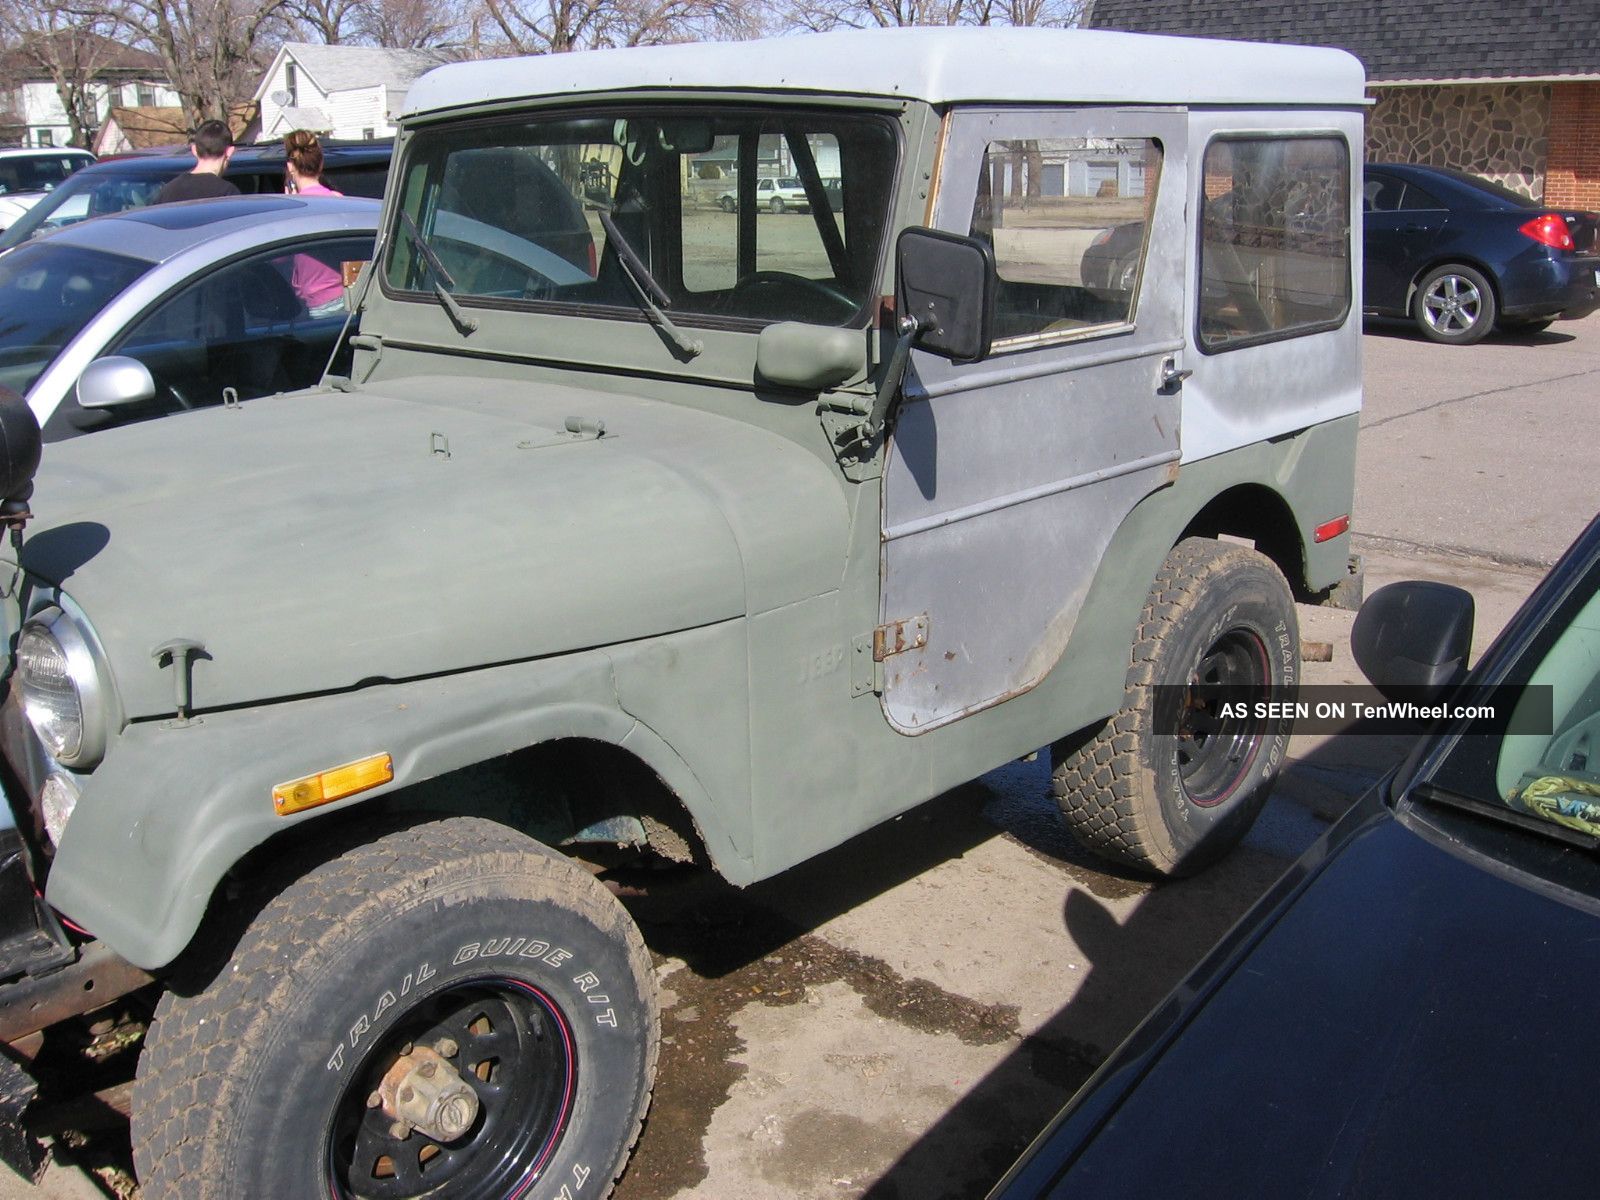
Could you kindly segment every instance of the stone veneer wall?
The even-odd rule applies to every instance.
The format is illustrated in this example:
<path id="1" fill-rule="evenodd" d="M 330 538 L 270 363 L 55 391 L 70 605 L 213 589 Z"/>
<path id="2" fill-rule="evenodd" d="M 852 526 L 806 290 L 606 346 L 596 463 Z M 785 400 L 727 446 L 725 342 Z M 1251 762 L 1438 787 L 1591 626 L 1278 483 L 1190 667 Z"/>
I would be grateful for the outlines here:
<path id="1" fill-rule="evenodd" d="M 1600 211 L 1600 82 L 1555 83 L 1551 106 L 1549 160 L 1543 202 L 1555 207 L 1573 207 Z"/>
<path id="2" fill-rule="evenodd" d="M 1544 190 L 1552 91 L 1548 84 L 1511 84 L 1507 85 L 1454 85 L 1372 88 L 1377 103 L 1368 113 L 1366 154 L 1369 160 L 1453 167 L 1491 179 L 1537 200 Z"/>

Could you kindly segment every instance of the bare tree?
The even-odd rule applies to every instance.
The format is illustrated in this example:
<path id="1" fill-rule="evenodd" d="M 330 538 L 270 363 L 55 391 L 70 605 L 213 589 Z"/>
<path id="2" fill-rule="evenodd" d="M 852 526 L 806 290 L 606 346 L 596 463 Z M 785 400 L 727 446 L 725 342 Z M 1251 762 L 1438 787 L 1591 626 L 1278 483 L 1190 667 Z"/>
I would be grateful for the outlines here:
<path id="1" fill-rule="evenodd" d="M 1062 27 L 1078 24 L 1087 9 L 1089 0 L 791 0 L 781 9 L 780 23 L 815 31 L 849 28 L 924 26 L 997 25 Z"/>
<path id="2" fill-rule="evenodd" d="M 83 22 L 55 4 L 33 0 L 0 0 L 0 38 L 12 48 L 6 53 L 10 73 L 20 82 L 24 76 L 44 76 L 54 85 L 69 123 L 69 144 L 85 147 L 100 121 L 99 109 L 105 90 L 104 74 L 126 51 L 120 43 L 105 35 L 112 31 L 104 22 Z"/>
<path id="3" fill-rule="evenodd" d="M 356 0 L 354 27 L 361 40 L 375 45 L 403 49 L 422 49 L 446 45 L 469 46 L 477 41 L 475 19 L 466 12 L 459 0 Z"/>
<path id="4" fill-rule="evenodd" d="M 129 44 L 147 46 L 160 60 L 192 123 L 212 119 L 228 120 L 233 111 L 253 94 L 267 59 L 266 34 L 282 27 L 285 0 L 47 0 L 61 5 L 77 19 L 111 23 L 118 27 Z"/>
<path id="5" fill-rule="evenodd" d="M 486 14 L 511 51 L 524 54 L 557 53 L 584 49 L 662 44 L 724 36 L 741 36 L 751 29 L 753 6 L 744 0 L 484 0 Z"/>
<path id="6" fill-rule="evenodd" d="M 371 7 L 375 0 L 286 0 L 278 16 L 285 26 L 286 40 L 307 41 L 336 45 L 350 40 L 359 33 L 359 25 L 367 9 Z"/>

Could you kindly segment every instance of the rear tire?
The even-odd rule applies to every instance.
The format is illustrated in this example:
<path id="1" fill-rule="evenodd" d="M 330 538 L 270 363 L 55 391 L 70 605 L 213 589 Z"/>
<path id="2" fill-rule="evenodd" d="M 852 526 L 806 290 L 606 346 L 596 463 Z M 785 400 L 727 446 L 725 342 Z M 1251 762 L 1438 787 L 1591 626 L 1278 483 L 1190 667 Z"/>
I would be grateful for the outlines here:
<path id="1" fill-rule="evenodd" d="M 770 201 L 769 205 L 770 211 L 774 214 L 781 214 L 785 211 L 786 205 L 785 200 L 780 196 L 774 196 Z"/>
<path id="2" fill-rule="evenodd" d="M 1449 264 L 1430 271 L 1420 283 L 1413 298 L 1412 315 L 1421 333 L 1430 340 L 1444 344 L 1465 346 L 1479 342 L 1493 329 L 1497 313 L 1497 305 L 1493 289 L 1488 280 L 1473 268 L 1459 264 Z"/>
<path id="3" fill-rule="evenodd" d="M 1196 704 L 1196 684 L 1225 687 L 1231 695 L 1278 701 L 1294 699 L 1299 675 L 1299 634 L 1293 600 L 1283 576 L 1268 558 L 1246 547 L 1188 538 L 1170 552 L 1150 591 L 1133 645 L 1122 710 L 1101 724 L 1058 743 L 1052 748 L 1052 788 L 1068 828 L 1085 847 L 1110 860 L 1159 874 L 1178 875 L 1196 871 L 1228 852 L 1244 837 L 1262 807 L 1286 755 L 1292 722 L 1288 718 L 1266 722 L 1222 716 L 1208 698 Z"/>
<path id="4" fill-rule="evenodd" d="M 477 818 L 449 818 L 379 837 L 313 869 L 266 904 L 225 962 L 207 969 L 204 987 L 163 997 L 148 1039 L 134 1091 L 134 1158 L 147 1195 L 180 1200 L 400 1200 L 447 1195 L 454 1200 L 502 1200 L 539 1184 L 539 1192 L 607 1196 L 639 1133 L 657 1060 L 658 1012 L 651 964 L 636 928 L 616 900 L 586 871 L 515 832 Z M 453 1137 L 402 1124 L 390 1107 L 440 1080 L 477 1096 L 467 1131 Z M 425 1046 L 442 1058 L 419 1058 Z M 391 1098 L 373 1104 L 385 1085 Z"/>

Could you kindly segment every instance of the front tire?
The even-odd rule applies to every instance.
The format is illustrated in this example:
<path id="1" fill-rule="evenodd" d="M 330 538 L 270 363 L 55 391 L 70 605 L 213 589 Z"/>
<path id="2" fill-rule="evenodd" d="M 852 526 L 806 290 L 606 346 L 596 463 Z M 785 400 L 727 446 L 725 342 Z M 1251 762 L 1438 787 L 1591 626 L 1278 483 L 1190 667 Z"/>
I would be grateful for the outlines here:
<path id="1" fill-rule="evenodd" d="M 1270 559 L 1248 548 L 1195 538 L 1183 541 L 1169 553 L 1148 595 L 1133 644 L 1122 709 L 1106 721 L 1053 746 L 1052 788 L 1068 828 L 1085 847 L 1110 860 L 1157 874 L 1186 875 L 1218 859 L 1244 837 L 1262 807 L 1286 755 L 1292 722 L 1286 719 L 1263 722 L 1229 714 L 1216 700 L 1222 694 L 1238 700 L 1294 700 L 1299 672 L 1297 615 L 1287 584 Z"/>
<path id="2" fill-rule="evenodd" d="M 775 215 L 782 214 L 786 208 L 785 200 L 780 196 L 775 196 L 770 200 L 769 207 L 771 212 Z"/>
<path id="3" fill-rule="evenodd" d="M 1448 345 L 1470 345 L 1481 341 L 1494 327 L 1497 309 L 1494 292 L 1488 280 L 1473 268 L 1458 263 L 1435 268 L 1422 279 L 1413 298 L 1412 315 L 1421 333 L 1430 340 Z"/>
<path id="4" fill-rule="evenodd" d="M 614 898 L 584 870 L 519 834 L 476 818 L 449 818 L 377 838 L 308 872 L 268 903 L 206 986 L 187 995 L 169 991 L 158 1009 L 134 1087 L 134 1159 L 148 1196 L 188 1200 L 407 1200 L 422 1196 L 485 1200 L 561 1191 L 607 1196 L 640 1131 L 658 1055 L 658 1010 L 650 961 L 636 929 Z M 432 1125 L 401 1104 L 442 1085 L 454 1107 Z"/>

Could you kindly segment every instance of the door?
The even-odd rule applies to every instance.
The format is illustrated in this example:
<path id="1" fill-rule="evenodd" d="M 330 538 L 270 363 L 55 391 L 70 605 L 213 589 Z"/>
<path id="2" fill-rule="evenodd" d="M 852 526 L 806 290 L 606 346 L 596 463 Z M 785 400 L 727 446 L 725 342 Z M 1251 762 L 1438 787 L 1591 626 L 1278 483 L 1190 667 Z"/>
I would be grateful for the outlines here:
<path id="1" fill-rule="evenodd" d="M 909 647 L 884 658 L 883 706 L 891 725 L 909 735 L 933 728 L 1032 688 L 1055 665 L 1067 646 L 1083 601 L 1114 532 L 1138 501 L 1165 482 L 1179 455 L 1180 386 L 1163 378 L 1182 365 L 1185 273 L 1185 116 L 1181 109 L 958 111 L 948 121 L 934 225 L 987 239 L 994 248 L 999 279 L 994 354 L 982 363 L 959 365 L 916 352 L 884 468 L 882 613 L 887 643 Z"/>
<path id="2" fill-rule="evenodd" d="M 1432 254 L 1450 214 L 1435 198 L 1415 184 L 1386 173 L 1369 169 L 1364 175 L 1363 190 L 1364 228 L 1363 309 L 1402 314 L 1408 308 L 1410 283 Z"/>

